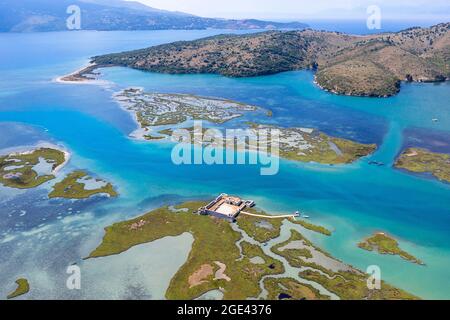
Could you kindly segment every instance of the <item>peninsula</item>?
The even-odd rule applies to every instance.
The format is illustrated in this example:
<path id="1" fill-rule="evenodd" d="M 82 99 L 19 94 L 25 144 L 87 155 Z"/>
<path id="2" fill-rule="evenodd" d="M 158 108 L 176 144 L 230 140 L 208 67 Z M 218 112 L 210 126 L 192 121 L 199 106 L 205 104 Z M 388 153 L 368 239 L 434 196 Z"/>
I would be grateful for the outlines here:
<path id="1" fill-rule="evenodd" d="M 400 81 L 435 82 L 448 80 L 450 73 L 450 23 L 442 23 L 428 28 L 411 28 L 400 32 L 363 36 L 348 35 L 336 32 L 315 31 L 310 29 L 299 31 L 269 31 L 255 34 L 237 35 L 220 35 L 193 41 L 184 41 L 161 45 L 144 49 L 92 57 L 92 65 L 86 70 L 78 73 L 79 77 L 97 67 L 123 66 L 145 71 L 175 74 L 210 73 L 233 77 L 248 77 L 272 74 L 287 71 L 307 69 L 317 70 L 316 81 L 319 86 L 334 93 L 356 96 L 385 97 L 395 95 L 400 89 Z"/>

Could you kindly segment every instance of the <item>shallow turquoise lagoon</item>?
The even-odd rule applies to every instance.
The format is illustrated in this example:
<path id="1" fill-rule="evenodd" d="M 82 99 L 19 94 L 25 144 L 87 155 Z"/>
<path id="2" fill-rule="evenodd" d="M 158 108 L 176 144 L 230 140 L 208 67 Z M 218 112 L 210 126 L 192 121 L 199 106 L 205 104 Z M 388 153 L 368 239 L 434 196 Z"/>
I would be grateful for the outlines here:
<path id="1" fill-rule="evenodd" d="M 259 205 L 275 214 L 301 210 L 311 216 L 312 222 L 323 224 L 335 231 L 331 238 L 311 234 L 314 241 L 339 258 L 364 270 L 370 265 L 381 266 L 383 279 L 425 298 L 450 298 L 450 185 L 422 176 L 410 175 L 392 168 L 393 161 L 404 145 L 416 144 L 446 151 L 450 151 L 450 84 L 404 84 L 398 96 L 386 99 L 373 99 L 336 96 L 316 88 L 310 71 L 284 73 L 277 75 L 245 79 L 232 79 L 214 75 L 169 75 L 153 74 L 121 68 L 102 69 L 102 79 L 109 83 L 101 86 L 57 84 L 51 79 L 78 68 L 92 55 L 136 48 L 182 39 L 192 39 L 221 32 L 217 31 L 159 31 L 155 32 L 93 32 L 28 34 L 20 35 L 0 34 L 0 42 L 8 41 L 9 47 L 0 53 L 0 149 L 29 145 L 42 141 L 58 142 L 73 153 L 69 168 L 85 168 L 113 182 L 120 194 L 119 199 L 82 201 L 78 203 L 45 200 L 46 184 L 38 190 L 23 192 L 0 187 L 0 256 L 9 258 L 0 260 L 0 296 L 5 296 L 18 276 L 27 276 L 37 288 L 29 293 L 31 297 L 91 297 L 102 288 L 103 296 L 118 298 L 117 288 L 128 284 L 125 276 L 119 284 L 116 275 L 118 267 L 105 270 L 99 283 L 95 284 L 95 263 L 87 264 L 87 280 L 80 292 L 68 292 L 65 288 L 65 268 L 88 254 L 101 240 L 103 227 L 162 205 L 192 199 L 205 199 L 222 192 L 237 194 L 255 200 Z M 172 145 L 167 143 L 151 143 L 132 140 L 128 136 L 136 127 L 131 117 L 113 101 L 111 94 L 129 86 L 140 86 L 149 91 L 187 93 L 228 98 L 258 105 L 273 110 L 273 117 L 259 116 L 258 120 L 285 126 L 316 127 L 329 134 L 379 144 L 376 154 L 353 164 L 344 166 L 329 166 L 281 161 L 280 172 L 274 176 L 260 176 L 258 166 L 174 166 L 170 157 Z M 427 266 L 419 266 L 391 256 L 382 256 L 360 250 L 355 246 L 362 238 L 377 230 L 389 232 L 399 238 L 401 246 L 425 262 Z M 144 280 L 149 296 L 160 299 L 165 285 L 160 279 L 148 277 Z M 189 250 L 185 237 L 160 242 L 171 247 L 174 255 L 181 256 Z M 169 254 L 151 245 L 156 268 L 160 268 L 162 258 L 169 265 L 172 261 Z M 128 272 L 132 273 L 134 263 L 143 263 L 136 253 L 141 249 L 130 252 Z M 370 165 L 369 160 L 381 161 L 387 165 L 380 167 Z M 117 266 L 124 266 L 124 259 L 117 259 Z M 97 268 L 107 268 L 108 263 L 99 263 Z M 56 205 L 62 208 L 50 214 Z M 108 275 L 113 283 L 108 288 Z"/>

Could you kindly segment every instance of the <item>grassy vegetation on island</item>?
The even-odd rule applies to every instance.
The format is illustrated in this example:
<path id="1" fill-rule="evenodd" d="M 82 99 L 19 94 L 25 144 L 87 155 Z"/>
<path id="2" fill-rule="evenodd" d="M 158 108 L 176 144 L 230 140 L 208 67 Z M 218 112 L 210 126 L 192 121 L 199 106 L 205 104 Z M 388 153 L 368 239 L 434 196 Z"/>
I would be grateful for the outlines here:
<path id="1" fill-rule="evenodd" d="M 298 133 L 298 129 L 293 128 L 291 129 L 281 129 L 280 150 L 280 156 L 290 160 L 304 162 L 312 162 L 324 164 L 344 164 L 351 163 L 374 152 L 377 148 L 377 144 L 364 144 L 346 139 L 338 138 L 329 136 L 321 132 L 314 131 L 310 134 L 305 133 L 301 134 L 302 140 L 297 141 L 297 148 L 292 146 L 293 142 L 289 139 Z M 306 148 L 302 147 L 303 144 Z"/>
<path id="2" fill-rule="evenodd" d="M 167 299 L 194 299 L 211 290 L 222 289 L 224 293 L 224 299 L 244 299 L 258 296 L 261 291 L 259 284 L 260 279 L 265 275 L 278 274 L 283 272 L 283 267 L 281 263 L 265 255 L 259 247 L 244 243 L 242 246 L 244 258 L 240 259 L 240 250 L 236 243 L 241 237 L 240 233 L 232 229 L 230 223 L 224 220 L 195 214 L 193 212 L 206 203 L 192 202 L 175 207 L 178 209 L 185 208 L 189 210 L 181 212 L 173 212 L 167 207 L 157 209 L 133 220 L 117 223 L 107 228 L 102 243 L 90 254 L 89 258 L 113 255 L 123 252 L 136 245 L 154 241 L 169 236 L 177 236 L 189 231 L 195 239 L 186 262 L 178 271 L 172 279 L 166 294 Z M 254 264 L 249 260 L 255 256 L 259 256 L 264 260 L 264 264 Z"/>
<path id="3" fill-rule="evenodd" d="M 245 215 L 241 214 L 237 219 L 237 224 L 239 228 L 246 232 L 249 236 L 260 243 L 264 243 L 276 238 L 280 235 L 283 219 L 272 219 L 260 217 Z M 253 214 L 264 215 L 268 215 L 264 212 L 253 208 L 249 208 L 245 210 Z"/>
<path id="4" fill-rule="evenodd" d="M 192 41 L 181 41 L 133 51 L 94 57 L 91 62 L 100 66 L 124 66 L 146 71 L 176 74 L 210 73 L 233 77 L 250 77 L 304 69 L 318 69 L 316 80 L 321 87 L 334 93 L 359 96 L 390 96 L 398 93 L 400 81 L 434 82 L 447 80 L 450 75 L 450 56 L 449 52 L 450 30 L 450 23 L 446 22 L 427 28 L 412 28 L 395 33 L 389 33 L 361 36 L 348 35 L 336 32 L 308 30 L 283 32 L 275 31 L 241 35 L 220 35 Z"/>
<path id="5" fill-rule="evenodd" d="M 358 272 L 343 272 L 335 273 L 332 277 L 313 270 L 306 270 L 299 273 L 301 278 L 321 284 L 326 289 L 340 297 L 343 300 L 418 300 L 419 298 L 405 291 L 392 286 L 381 280 L 381 289 L 376 289 L 372 290 L 368 288 L 367 283 L 368 275 Z"/>
<path id="6" fill-rule="evenodd" d="M 396 161 L 395 167 L 401 169 L 416 173 L 430 173 L 439 180 L 450 183 L 450 155 L 432 152 L 426 149 L 418 148 L 409 148 L 402 153 Z"/>
<path id="7" fill-rule="evenodd" d="M 48 148 L 40 148 L 29 152 L 15 153 L 0 157 L 0 183 L 8 187 L 23 189 L 27 189 L 36 187 L 55 178 L 53 172 L 66 161 L 64 151 Z M 41 164 L 48 166 L 48 172 L 43 173 L 37 172 L 35 167 Z"/>
<path id="8" fill-rule="evenodd" d="M 374 152 L 377 148 L 377 144 L 364 144 L 349 140 L 340 138 L 332 137 L 313 129 L 305 128 L 285 128 L 272 126 L 268 126 L 251 122 L 247 122 L 251 129 L 242 129 L 242 132 L 250 137 L 257 137 L 254 139 L 258 139 L 258 130 L 279 130 L 280 136 L 278 141 L 279 153 L 279 157 L 289 160 L 303 162 L 310 162 L 334 165 L 351 163 Z M 236 136 L 243 141 L 242 150 L 249 150 L 253 151 L 266 152 L 266 150 L 255 150 L 251 143 L 249 143 L 249 139 L 244 139 L 243 136 Z M 220 140 L 224 148 L 227 146 L 226 138 L 219 135 L 217 139 L 213 139 L 216 144 L 213 146 L 221 145 Z M 191 143 L 195 144 L 194 133 L 194 127 L 185 128 L 190 133 Z M 170 129 L 165 129 L 157 132 L 171 137 L 174 131 Z M 204 126 L 201 134 L 205 135 L 208 129 Z M 208 143 L 197 137 L 201 141 L 203 146 L 208 146 Z"/>
<path id="9" fill-rule="evenodd" d="M 7 296 L 7 299 L 12 299 L 25 294 L 29 292 L 30 288 L 29 284 L 27 280 L 28 279 L 20 278 L 15 281 L 17 285 L 17 287 L 15 291 L 11 293 Z"/>
<path id="10" fill-rule="evenodd" d="M 364 144 L 349 140 L 330 136 L 312 128 L 287 128 L 247 122 L 248 128 L 238 128 L 233 138 L 222 134 L 221 128 L 215 127 L 213 133 L 207 126 L 199 128 L 190 127 L 185 128 L 190 135 L 190 142 L 194 144 L 200 141 L 203 147 L 211 146 L 222 148 L 229 147 L 230 142 L 234 139 L 241 141 L 240 152 L 244 150 L 266 152 L 266 149 L 261 150 L 262 144 L 257 143 L 261 139 L 267 139 L 260 136 L 261 132 L 269 132 L 276 131 L 279 136 L 277 142 L 280 157 L 294 161 L 313 162 L 324 164 L 344 164 L 353 162 L 374 152 L 377 148 L 377 144 Z M 159 140 L 171 137 L 176 128 L 182 129 L 181 125 L 189 119 L 198 120 L 204 120 L 209 123 L 220 124 L 242 117 L 245 113 L 264 111 L 262 108 L 224 99 L 199 97 L 194 95 L 149 93 L 137 88 L 127 88 L 114 96 L 120 104 L 135 116 L 139 124 L 144 131 L 142 138 L 149 140 Z M 151 134 L 154 128 L 158 130 L 156 135 Z M 160 129 L 162 125 L 171 127 Z"/>
<path id="11" fill-rule="evenodd" d="M 291 230 L 291 235 L 289 239 L 272 247 L 271 250 L 274 253 L 283 257 L 288 261 L 290 265 L 297 268 L 308 267 L 319 270 L 331 276 L 332 272 L 318 263 L 307 261 L 313 258 L 312 250 L 315 250 L 321 253 L 325 256 L 333 259 L 329 254 L 314 246 L 312 243 L 296 230 Z M 293 247 L 289 247 L 289 245 L 294 243 L 299 244 L 301 243 L 301 245 L 297 245 Z"/>
<path id="12" fill-rule="evenodd" d="M 328 296 L 320 294 L 320 292 L 316 289 L 310 285 L 298 282 L 298 281 L 292 278 L 265 278 L 264 281 L 264 286 L 268 293 L 267 299 L 270 300 L 327 300 L 330 298 Z"/>
<path id="13" fill-rule="evenodd" d="M 372 236 L 364 240 L 358 244 L 359 248 L 369 251 L 376 251 L 381 254 L 397 255 L 408 261 L 419 264 L 424 265 L 424 264 L 421 260 L 402 250 L 399 246 L 398 242 L 393 238 L 389 236 L 384 233 L 377 233 Z"/>
<path id="14" fill-rule="evenodd" d="M 307 266 L 307 263 L 300 258 L 308 258 L 306 259 L 312 258 L 311 251 L 305 247 L 306 248 L 291 248 L 282 250 L 280 249 L 295 241 L 304 241 L 309 244 L 309 242 L 298 232 L 294 230 L 291 230 L 291 235 L 289 239 L 283 242 L 278 244 L 271 248 L 272 252 L 283 257 L 288 261 L 291 266 L 299 268 L 302 267 Z"/>
<path id="15" fill-rule="evenodd" d="M 183 123 L 189 120 L 203 120 L 211 123 L 222 124 L 231 120 L 241 117 L 245 114 L 251 112 L 259 111 L 258 107 L 226 99 L 209 97 L 205 97 L 189 94 L 174 94 L 147 92 L 139 88 L 128 88 L 114 95 L 116 101 L 120 104 L 127 110 L 135 114 L 137 120 L 143 129 L 148 129 L 152 127 L 166 125 L 175 125 Z M 266 111 L 261 108 L 260 111 Z"/>
<path id="16" fill-rule="evenodd" d="M 292 219 L 289 220 L 294 224 L 297 224 L 302 226 L 303 228 L 322 234 L 327 236 L 331 236 L 332 232 L 326 228 L 325 227 L 313 224 L 304 220 Z"/>
<path id="17" fill-rule="evenodd" d="M 87 172 L 81 171 L 74 171 L 66 176 L 61 182 L 57 183 L 53 186 L 53 190 L 49 193 L 49 198 L 83 199 L 88 198 L 96 194 L 106 194 L 111 197 L 115 197 L 118 195 L 111 183 L 107 183 L 100 179 L 95 179 L 89 176 Z M 90 182 L 100 185 L 98 187 L 90 189 L 86 189 L 86 183 Z"/>
<path id="18" fill-rule="evenodd" d="M 367 286 L 367 281 L 368 275 L 334 258 L 326 252 L 316 246 L 295 230 L 291 230 L 291 235 L 290 239 L 271 248 L 272 252 L 285 258 L 291 266 L 299 268 L 308 268 L 299 274 L 304 279 L 312 281 L 320 284 L 329 291 L 334 293 L 342 299 L 346 300 L 363 299 L 416 299 L 418 298 L 400 289 L 398 289 L 382 281 L 381 290 L 370 290 Z"/>
<path id="19" fill-rule="evenodd" d="M 277 219 L 273 219 L 265 212 L 254 208 L 246 209 L 249 213 L 257 214 L 263 216 L 267 214 L 268 218 L 252 216 L 241 214 L 237 219 L 237 223 L 239 227 L 255 240 L 261 243 L 267 242 L 280 236 L 281 229 L 284 219 L 283 218 Z M 329 236 L 331 235 L 331 231 L 323 227 L 301 220 L 289 219 L 290 222 L 294 224 L 300 225 L 306 229 Z"/>

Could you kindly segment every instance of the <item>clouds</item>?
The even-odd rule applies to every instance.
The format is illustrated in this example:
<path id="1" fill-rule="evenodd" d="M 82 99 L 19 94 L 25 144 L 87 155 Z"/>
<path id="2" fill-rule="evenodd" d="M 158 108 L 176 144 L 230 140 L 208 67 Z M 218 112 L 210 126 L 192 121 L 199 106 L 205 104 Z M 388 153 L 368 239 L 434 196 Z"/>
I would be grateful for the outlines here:
<path id="1" fill-rule="evenodd" d="M 154 7 L 163 9 L 181 11 L 209 17 L 242 18 L 334 18 L 357 18 L 365 16 L 367 7 L 371 5 L 379 5 L 386 16 L 392 18 L 415 18 L 431 16 L 439 16 L 445 20 L 450 21 L 450 2 L 447 0 L 394 0 L 336 0 L 332 1 L 328 0 L 316 0 L 312 1 L 308 0 L 138 0 Z"/>

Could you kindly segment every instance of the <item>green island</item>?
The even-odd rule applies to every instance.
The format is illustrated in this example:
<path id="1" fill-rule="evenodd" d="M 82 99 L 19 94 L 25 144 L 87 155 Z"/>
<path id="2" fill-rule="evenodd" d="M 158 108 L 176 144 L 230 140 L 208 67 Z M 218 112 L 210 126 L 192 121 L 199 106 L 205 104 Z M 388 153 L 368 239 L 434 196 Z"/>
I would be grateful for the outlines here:
<path id="1" fill-rule="evenodd" d="M 379 299 L 407 299 L 418 299 L 418 298 L 400 289 L 394 287 L 382 281 L 380 290 L 369 290 L 367 286 L 367 275 L 361 271 L 334 258 L 324 251 L 317 247 L 295 230 L 291 230 L 291 237 L 286 241 L 278 244 L 271 248 L 272 252 L 284 257 L 291 266 L 303 269 L 299 274 L 301 278 L 315 282 L 319 284 L 342 299 L 346 300 Z"/>
<path id="2" fill-rule="evenodd" d="M 175 300 L 184 299 L 195 299 L 212 290 L 220 290 L 223 294 L 223 299 L 240 299 L 256 298 L 279 299 L 330 299 L 327 295 L 320 294 L 317 288 L 283 276 L 285 270 L 282 262 L 266 254 L 262 248 L 264 242 L 279 237 L 281 225 L 284 218 L 264 218 L 264 212 L 256 209 L 245 209 L 262 217 L 257 217 L 242 213 L 237 217 L 235 228 L 232 221 L 212 215 L 204 215 L 202 211 L 207 202 L 188 202 L 175 206 L 161 207 L 134 219 L 117 223 L 105 228 L 105 234 L 101 243 L 86 259 L 90 259 L 120 254 L 134 246 L 171 236 L 178 236 L 187 232 L 193 236 L 194 240 L 187 260 L 176 273 L 171 280 L 165 295 L 167 299 Z M 291 239 L 272 248 L 272 252 L 287 259 L 291 265 L 310 266 L 312 271 L 323 271 L 333 279 L 337 277 L 344 281 L 327 283 L 328 277 L 321 278 L 322 273 L 303 276 L 306 280 L 317 276 L 316 283 L 321 284 L 328 290 L 345 299 L 362 299 L 367 298 L 386 299 L 390 298 L 411 299 L 416 297 L 384 283 L 380 293 L 372 293 L 365 287 L 366 275 L 336 260 L 316 247 L 299 233 L 293 230 Z M 305 243 L 307 250 L 298 250 L 289 246 L 299 239 Z M 294 253 L 314 260 L 304 263 L 293 262 Z M 250 243 L 243 238 L 244 231 L 258 243 Z M 264 287 L 267 291 L 267 297 L 262 297 Z M 324 256 L 331 261 L 324 261 Z"/>
<path id="3" fill-rule="evenodd" d="M 212 123 L 221 124 L 237 118 L 241 117 L 246 113 L 264 109 L 254 106 L 230 100 L 210 97 L 204 97 L 188 94 L 179 94 L 153 93 L 145 92 L 139 88 L 128 88 L 114 95 L 115 100 L 119 102 L 122 107 L 136 115 L 136 118 L 142 128 L 147 129 L 150 127 L 165 125 L 174 125 L 182 123 L 190 119 L 197 120 L 204 120 Z"/>
<path id="4" fill-rule="evenodd" d="M 431 173 L 435 177 L 441 181 L 450 182 L 450 154 L 445 154 L 432 152 L 426 149 L 418 148 L 408 148 L 399 156 L 394 167 L 416 173 Z"/>
<path id="5" fill-rule="evenodd" d="M 264 281 L 264 286 L 268 293 L 267 299 L 270 300 L 327 300 L 330 298 L 325 295 L 321 295 L 319 291 L 310 285 L 301 283 L 296 280 L 292 278 L 265 278 Z"/>
<path id="6" fill-rule="evenodd" d="M 333 93 L 357 96 L 382 97 L 392 96 L 400 91 L 400 81 L 435 82 L 448 80 L 450 76 L 450 57 L 448 47 L 450 36 L 450 22 L 435 25 L 428 28 L 410 28 L 399 32 L 360 36 L 351 35 L 337 32 L 319 31 L 307 29 L 299 31 L 271 31 L 241 35 L 220 35 L 192 41 L 181 41 L 128 52 L 116 53 L 93 57 L 91 61 L 92 65 L 85 73 L 92 72 L 92 68 L 99 67 L 123 66 L 147 71 L 174 74 L 190 74 L 205 73 L 218 74 L 230 77 L 247 77 L 273 74 L 281 72 L 308 69 L 317 70 L 315 81 L 320 87 Z M 84 71 L 78 73 L 83 76 Z"/>
<path id="7" fill-rule="evenodd" d="M 10 293 L 7 297 L 7 299 L 12 299 L 25 294 L 29 292 L 30 288 L 29 284 L 27 279 L 23 278 L 19 278 L 21 279 L 17 279 L 15 282 L 17 285 L 17 287 L 14 292 Z"/>
<path id="8" fill-rule="evenodd" d="M 54 174 L 59 167 L 63 165 L 67 159 L 65 153 L 62 151 L 50 148 L 40 148 L 31 151 L 14 153 L 4 156 L 0 156 L 0 183 L 7 187 L 22 189 L 28 189 L 36 187 L 55 178 Z"/>
<path id="9" fill-rule="evenodd" d="M 224 99 L 200 97 L 195 95 L 149 93 L 137 88 L 128 88 L 115 95 L 116 100 L 128 111 L 134 115 L 141 128 L 137 136 L 150 141 L 166 139 L 170 138 L 176 129 L 186 129 L 190 134 L 190 140 L 192 144 L 201 142 L 204 147 L 211 145 L 225 147 L 236 139 L 242 142 L 241 148 L 252 151 L 267 151 L 259 149 L 260 132 L 270 132 L 276 129 L 279 133 L 279 156 L 289 160 L 304 162 L 314 162 L 324 164 L 344 164 L 353 162 L 374 152 L 377 148 L 377 144 L 364 144 L 349 140 L 330 136 L 315 129 L 307 128 L 286 128 L 259 124 L 252 122 L 245 122 L 247 127 L 236 129 L 232 138 L 221 133 L 220 128 L 215 127 L 210 131 L 206 126 L 201 128 L 201 134 L 194 131 L 194 127 L 182 128 L 178 127 L 190 120 L 204 120 L 215 125 L 220 125 L 249 113 L 264 110 L 258 107 Z M 264 116 L 268 116 L 269 112 L 265 111 Z M 163 128 L 160 126 L 173 126 Z"/>
<path id="10" fill-rule="evenodd" d="M 88 198 L 96 194 L 106 194 L 111 197 L 115 197 L 118 195 L 111 183 L 108 183 L 100 179 L 95 179 L 86 172 L 82 171 L 74 171 L 66 176 L 62 181 L 57 183 L 53 186 L 53 190 L 49 194 L 49 198 L 83 199 Z M 87 187 L 89 184 L 89 188 Z"/>
<path id="11" fill-rule="evenodd" d="M 369 251 L 376 251 L 381 254 L 397 255 L 406 260 L 417 264 L 424 265 L 424 264 L 421 260 L 402 250 L 399 246 L 398 242 L 393 238 L 384 233 L 375 233 L 375 234 L 359 243 L 358 246 L 360 248 Z"/>

